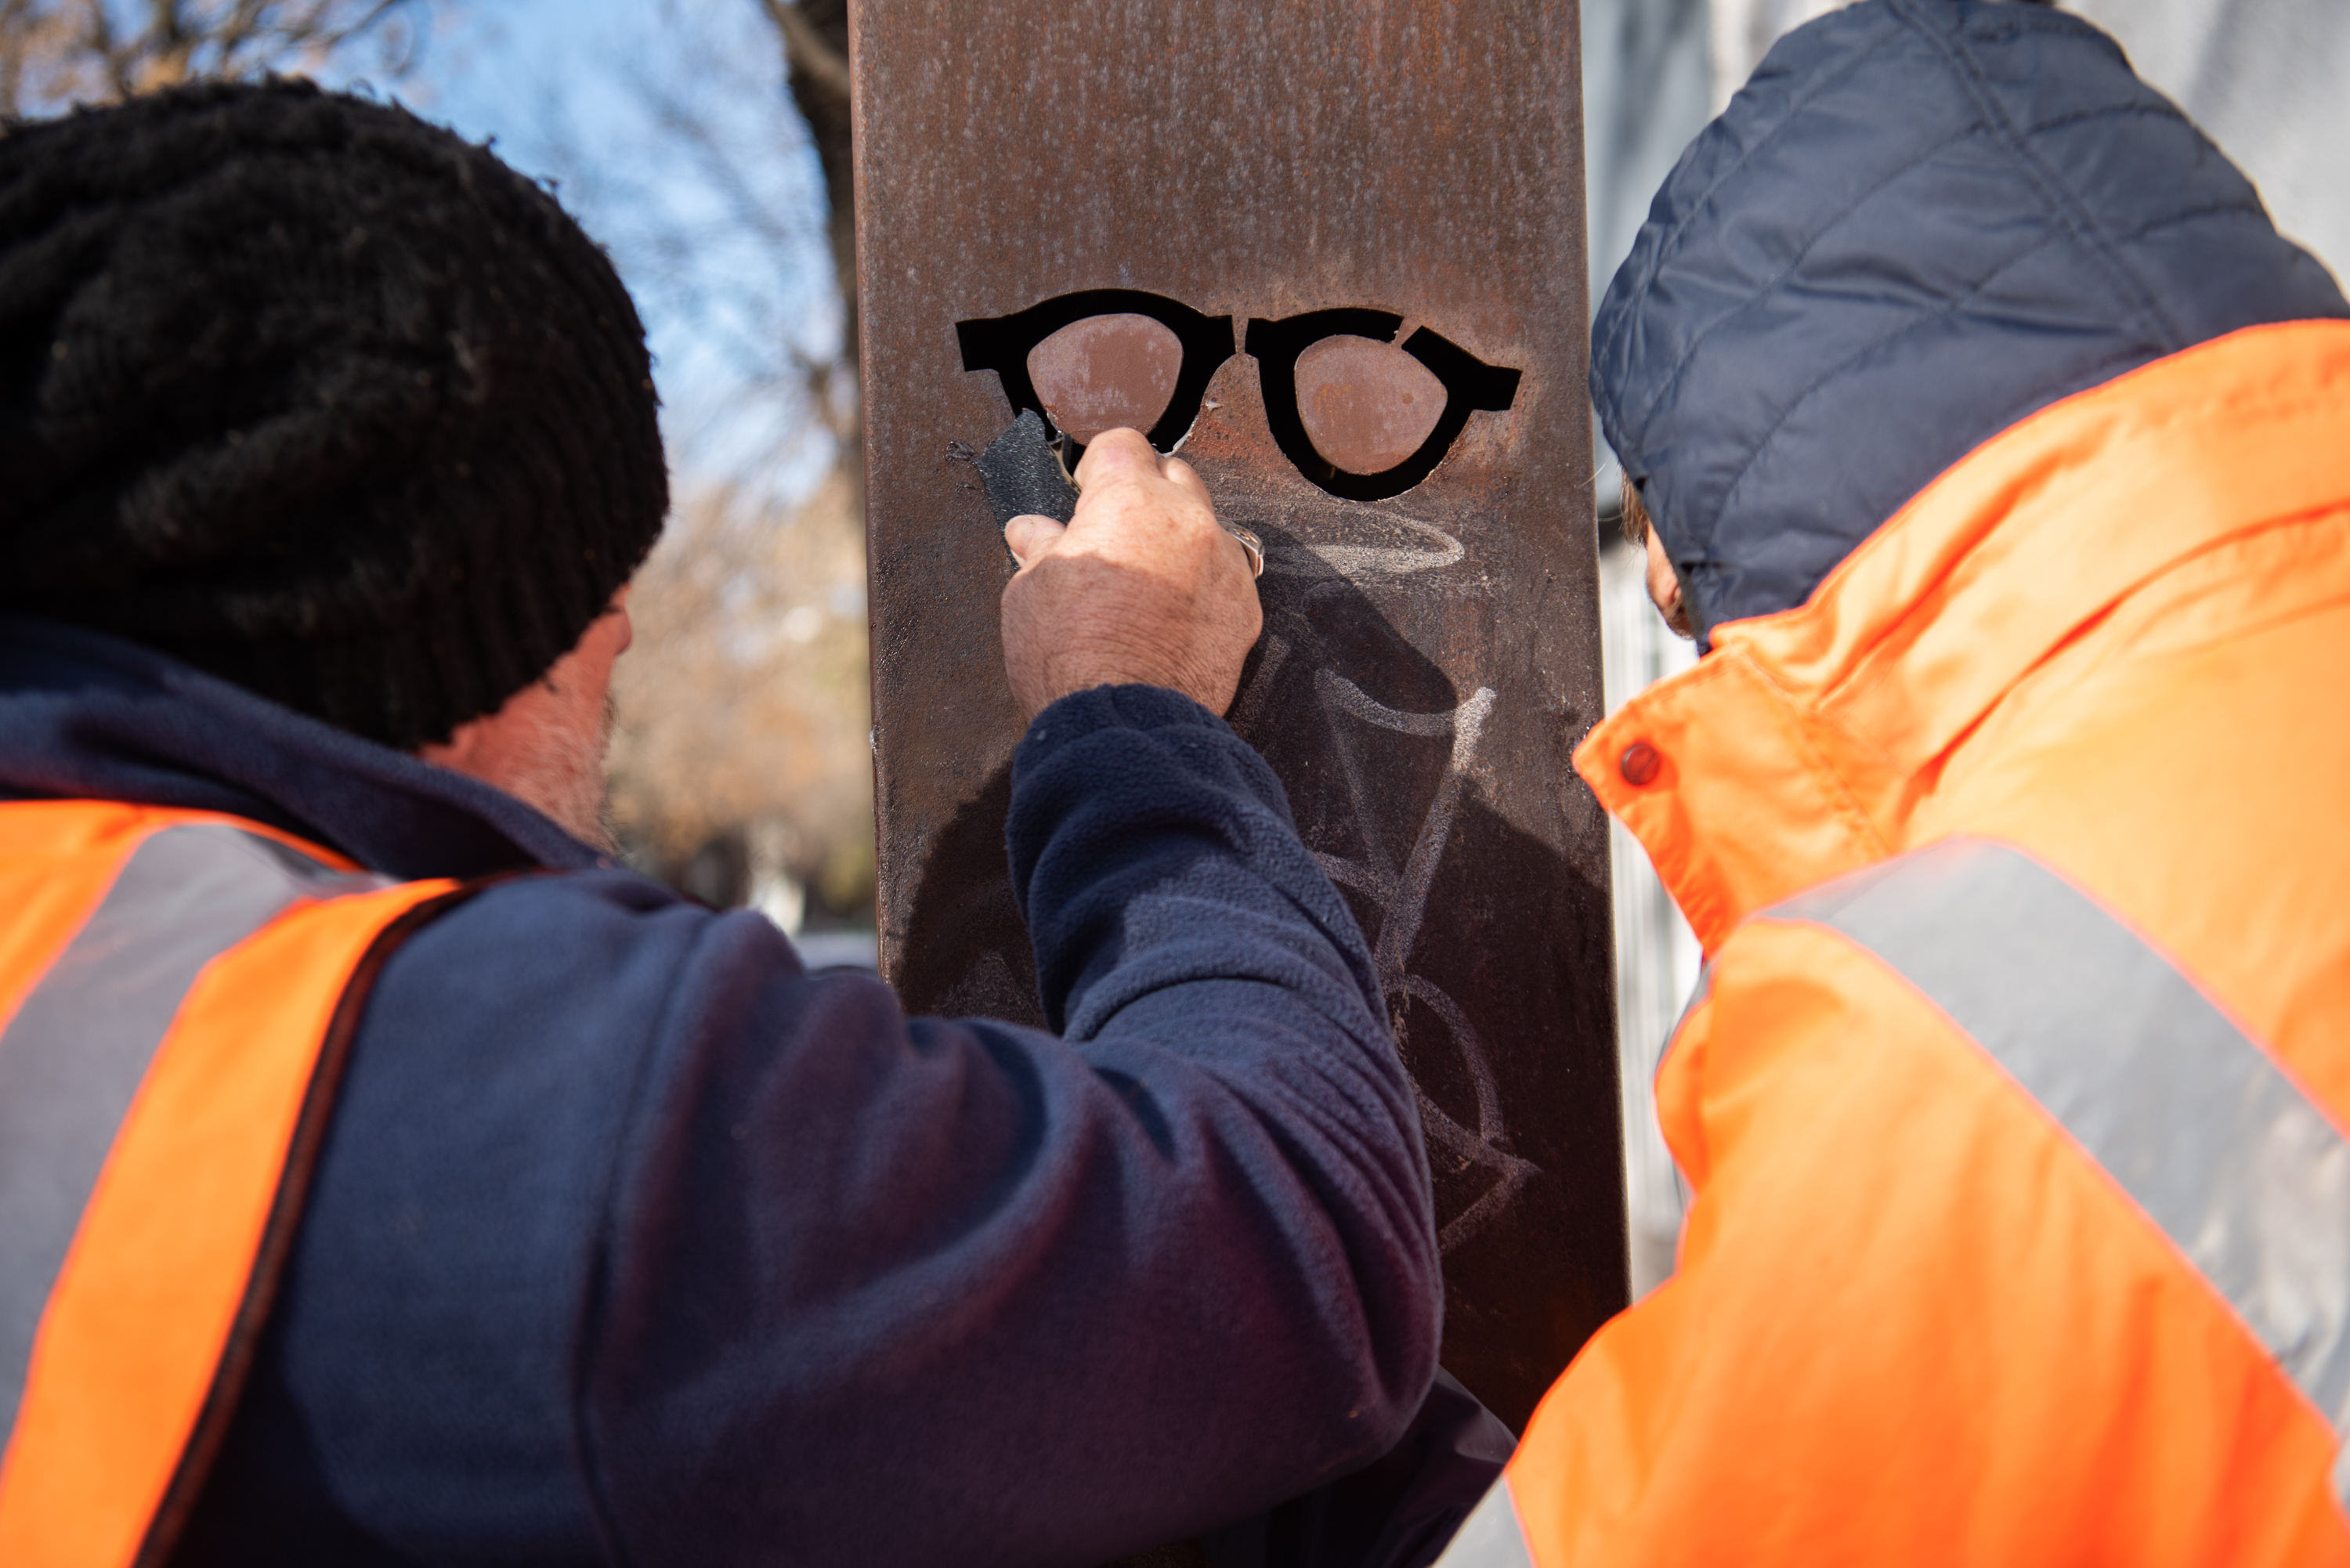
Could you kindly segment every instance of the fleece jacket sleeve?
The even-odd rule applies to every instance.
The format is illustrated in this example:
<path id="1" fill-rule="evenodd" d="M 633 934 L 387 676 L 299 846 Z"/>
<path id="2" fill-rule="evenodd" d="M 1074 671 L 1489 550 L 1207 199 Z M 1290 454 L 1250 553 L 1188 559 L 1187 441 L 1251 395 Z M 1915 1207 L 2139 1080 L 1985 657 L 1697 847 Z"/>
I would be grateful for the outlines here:
<path id="1" fill-rule="evenodd" d="M 1398 1065 L 1364 940 L 1294 831 L 1273 775 L 1220 721 L 1170 692 L 1128 687 L 1073 696 L 1043 714 L 1016 753 L 1008 847 L 1055 1033 L 977 1020 L 909 1019 L 871 976 L 808 972 L 764 916 L 708 911 L 617 868 L 524 877 L 495 885 L 424 927 L 391 954 L 368 1002 L 276 1307 L 178 1562 L 256 1563 L 1092 1565 L 1240 1520 L 1387 1453 L 1433 1376 L 1441 1300 L 1429 1188 L 1411 1088 Z"/>
<path id="2" fill-rule="evenodd" d="M 1373 1459 L 1410 1419 L 1433 1376 L 1441 1302 L 1428 1180 L 1411 1088 L 1393 1052 L 1370 954 L 1343 903 L 1298 838 L 1272 773 L 1221 721 L 1172 692 L 1127 686 L 1071 696 L 1040 716 L 1017 751 L 1008 834 L 1014 884 L 1032 930 L 1050 1033 L 983 1021 L 906 1020 L 877 982 L 797 973 L 777 940 L 741 917 L 710 923 L 675 993 L 665 1044 L 632 1127 L 593 1333 L 583 1347 L 583 1441 L 608 1529 L 630 1562 L 1087 1564 L 1229 1521 Z"/>

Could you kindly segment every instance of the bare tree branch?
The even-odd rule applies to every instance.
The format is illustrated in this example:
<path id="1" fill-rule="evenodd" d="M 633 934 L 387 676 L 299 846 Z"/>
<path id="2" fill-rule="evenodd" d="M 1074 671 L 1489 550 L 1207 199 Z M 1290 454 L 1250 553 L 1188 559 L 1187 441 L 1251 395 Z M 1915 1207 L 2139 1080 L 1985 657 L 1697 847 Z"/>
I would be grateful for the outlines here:
<path id="1" fill-rule="evenodd" d="M 833 46 L 792 0 L 761 0 L 765 12 L 783 39 L 789 67 L 847 104 L 851 91 L 849 67 L 845 53 Z"/>
<path id="2" fill-rule="evenodd" d="M 665 539 L 640 571 L 630 604 L 637 639 L 614 691 L 618 722 L 609 774 L 618 824 L 643 867 L 688 884 L 703 860 L 758 862 L 759 846 L 838 918 L 869 921 L 873 863 L 861 455 L 851 335 L 836 343 L 825 296 L 837 278 L 847 317 L 855 290 L 845 0 L 757 0 L 723 8 L 675 0 L 661 10 L 663 49 L 618 51 L 613 68 L 634 109 L 617 145 L 591 157 L 556 101 L 547 110 L 565 194 L 606 239 L 666 344 L 664 426 L 677 467 L 676 507 Z M 746 886 L 695 885 L 704 897 L 741 898 Z"/>
<path id="3" fill-rule="evenodd" d="M 848 57 L 847 0 L 761 0 L 763 10 L 783 46 L 787 85 L 808 129 L 824 175 L 829 208 L 829 231 L 845 323 L 843 362 L 853 371 L 859 356 L 853 149 L 850 120 L 851 95 Z"/>
<path id="4" fill-rule="evenodd" d="M 194 79 L 248 78 L 275 70 L 319 68 L 340 51 L 367 39 L 378 44 L 380 67 L 390 76 L 403 75 L 415 62 L 419 39 L 436 0 L 0 0 L 0 112 L 10 116 L 55 110 L 71 104 L 115 100 Z"/>

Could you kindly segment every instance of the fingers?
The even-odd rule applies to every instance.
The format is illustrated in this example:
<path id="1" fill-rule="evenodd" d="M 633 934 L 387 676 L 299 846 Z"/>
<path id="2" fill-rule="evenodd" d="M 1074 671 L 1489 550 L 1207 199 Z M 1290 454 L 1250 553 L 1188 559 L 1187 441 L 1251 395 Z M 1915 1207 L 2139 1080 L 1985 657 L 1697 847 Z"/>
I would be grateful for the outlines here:
<path id="1" fill-rule="evenodd" d="M 1126 480 L 1146 482 L 1155 478 L 1176 484 L 1195 500 L 1213 510 L 1207 488 L 1189 464 L 1172 457 L 1161 457 L 1140 433 L 1127 428 L 1102 432 L 1087 447 L 1074 477 L 1080 488 Z"/>
<path id="2" fill-rule="evenodd" d="M 1159 455 L 1141 433 L 1128 428 L 1104 431 L 1087 444 L 1074 478 L 1080 490 L 1122 481 L 1140 482 L 1161 477 Z"/>
<path id="3" fill-rule="evenodd" d="M 1066 531 L 1066 525 L 1055 519 L 1039 514 L 1024 514 L 1012 518 L 1005 525 L 1003 536 L 1007 546 L 1024 570 L 1035 556 L 1048 551 Z"/>
<path id="4" fill-rule="evenodd" d="M 1205 484 L 1189 464 L 1179 459 L 1170 456 L 1160 460 L 1159 466 L 1163 477 L 1183 490 L 1202 506 L 1213 511 L 1212 501 Z"/>
<path id="5" fill-rule="evenodd" d="M 1161 457 L 1140 433 L 1127 428 L 1102 432 L 1087 447 L 1075 476 L 1082 492 L 1072 524 L 1080 535 L 1090 539 L 1095 530 L 1143 516 L 1157 518 L 1159 526 L 1171 526 L 1179 532 L 1215 532 L 1214 504 L 1205 484 L 1190 465 L 1171 457 Z"/>
<path id="6" fill-rule="evenodd" d="M 1063 695 L 1101 685 L 1140 683 L 1179 691 L 1217 713 L 1227 711 L 1263 619 L 1246 549 L 1217 524 L 1208 489 L 1189 464 L 1159 456 L 1139 431 L 1118 429 L 1090 441 L 1076 475 L 1082 491 L 1070 525 L 1027 514 L 1007 523 L 1004 537 L 1022 566 L 1003 589 L 1001 629 L 1006 672 L 1015 701 L 1032 716 Z"/>
<path id="7" fill-rule="evenodd" d="M 1101 432 L 1087 448 L 1074 477 L 1087 494 L 1080 498 L 1074 524 L 1083 533 L 1109 509 L 1102 504 L 1120 488 L 1129 486 L 1138 493 L 1159 490 L 1159 505 L 1164 507 L 1168 489 L 1181 498 L 1172 514 L 1191 514 L 1186 523 L 1216 533 L 1214 503 L 1203 481 L 1189 464 L 1172 456 L 1160 456 L 1143 436 L 1129 428 Z M 1252 538 L 1245 543 L 1224 529 L 1221 546 L 1237 556 L 1251 580 L 1262 576 L 1262 546 Z"/>

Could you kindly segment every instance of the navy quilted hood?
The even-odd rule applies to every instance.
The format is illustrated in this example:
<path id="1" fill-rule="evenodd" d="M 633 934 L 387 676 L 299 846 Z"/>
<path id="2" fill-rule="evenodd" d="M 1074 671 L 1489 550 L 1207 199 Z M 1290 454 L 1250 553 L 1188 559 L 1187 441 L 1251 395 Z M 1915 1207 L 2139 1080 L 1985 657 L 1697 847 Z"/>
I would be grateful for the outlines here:
<path id="1" fill-rule="evenodd" d="M 1838 561 L 1937 475 L 1991 435 L 2051 402 L 2201 341 L 2254 324 L 2350 314 L 2324 267 L 2277 234 L 2251 184 L 2167 99 L 2136 78 L 2118 47 L 2083 20 L 2012 0 L 1867 0 L 1788 34 L 1676 165 L 1595 321 L 1592 389 L 1603 427 L 1673 560 L 1701 638 L 1719 623 L 1801 605 Z"/>

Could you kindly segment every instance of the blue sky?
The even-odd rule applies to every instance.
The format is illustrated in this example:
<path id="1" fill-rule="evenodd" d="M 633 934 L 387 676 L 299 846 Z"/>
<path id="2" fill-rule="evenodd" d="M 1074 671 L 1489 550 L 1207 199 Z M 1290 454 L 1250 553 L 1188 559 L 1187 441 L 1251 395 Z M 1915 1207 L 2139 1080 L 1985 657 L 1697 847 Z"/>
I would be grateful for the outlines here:
<path id="1" fill-rule="evenodd" d="M 824 474 L 834 451 L 802 385 L 801 360 L 827 360 L 838 348 L 839 317 L 832 281 L 820 172 L 782 84 L 778 48 L 754 0 L 481 0 L 445 7 L 415 75 L 380 88 L 474 140 L 493 139 L 500 154 L 525 173 L 553 180 L 563 201 L 609 249 L 648 322 L 673 464 L 684 483 L 734 481 L 756 497 L 789 505 Z"/>

